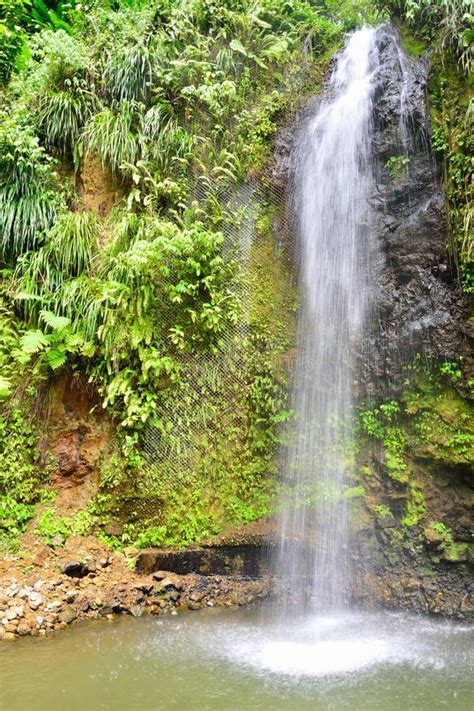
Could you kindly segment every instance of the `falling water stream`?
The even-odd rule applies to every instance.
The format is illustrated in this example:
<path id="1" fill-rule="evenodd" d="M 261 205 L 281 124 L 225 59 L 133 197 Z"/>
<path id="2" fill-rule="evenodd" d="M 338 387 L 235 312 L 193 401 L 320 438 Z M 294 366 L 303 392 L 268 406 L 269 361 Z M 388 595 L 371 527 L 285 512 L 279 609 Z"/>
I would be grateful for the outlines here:
<path id="1" fill-rule="evenodd" d="M 294 158 L 295 170 L 293 206 L 298 222 L 301 303 L 297 333 L 297 351 L 293 387 L 293 403 L 296 425 L 286 464 L 292 495 L 286 498 L 281 524 L 280 574 L 296 587 L 309 586 L 317 602 L 333 608 L 342 605 L 344 581 L 347 576 L 347 514 L 344 496 L 346 458 L 351 446 L 352 400 L 351 394 L 355 346 L 363 335 L 371 293 L 369 264 L 372 245 L 368 199 L 373 184 L 371 153 L 372 126 L 371 121 L 376 69 L 376 29 L 366 28 L 353 34 L 339 58 L 328 88 L 328 96 L 306 120 L 299 134 Z M 317 506 L 302 505 L 310 492 L 317 498 Z"/>
<path id="2" fill-rule="evenodd" d="M 279 617 L 270 610 L 211 610 L 161 618 L 124 619 L 80 625 L 45 639 L 23 639 L 0 648 L 0 708 L 10 711 L 140 711 L 168 709 L 211 711 L 283 710 L 418 711 L 470 711 L 474 694 L 472 628 L 403 614 L 354 612 L 345 605 L 345 590 L 350 587 L 348 515 L 345 488 L 350 477 L 352 395 L 356 349 L 362 344 L 374 297 L 371 281 L 371 257 L 378 250 L 372 236 L 368 197 L 373 185 L 371 170 L 372 117 L 378 64 L 376 29 L 363 29 L 353 34 L 337 62 L 323 102 L 313 104 L 298 134 L 291 206 L 298 218 L 299 278 L 301 297 L 293 387 L 296 432 L 285 462 L 288 499 L 281 518 L 281 541 L 277 561 L 278 571 L 293 595 L 303 587 L 310 592 L 306 605 L 281 604 Z M 408 124 L 402 116 L 402 145 Z"/>

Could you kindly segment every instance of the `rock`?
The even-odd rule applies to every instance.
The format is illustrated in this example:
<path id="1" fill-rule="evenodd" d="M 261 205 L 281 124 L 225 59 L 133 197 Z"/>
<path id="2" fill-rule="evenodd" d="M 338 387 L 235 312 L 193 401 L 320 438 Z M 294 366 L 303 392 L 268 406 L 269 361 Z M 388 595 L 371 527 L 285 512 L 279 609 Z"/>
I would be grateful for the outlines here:
<path id="1" fill-rule="evenodd" d="M 60 622 L 67 624 L 67 625 L 72 623 L 76 618 L 77 616 L 75 612 L 71 606 L 66 606 L 63 611 L 59 614 L 59 618 Z"/>
<path id="2" fill-rule="evenodd" d="M 79 561 L 70 561 L 62 567 L 61 572 L 69 577 L 78 578 L 83 578 L 93 571 L 91 569 L 87 563 Z"/>
<path id="3" fill-rule="evenodd" d="M 3 636 L 2 639 L 6 641 L 12 641 L 16 639 L 16 635 L 15 634 L 10 632 L 6 632 Z"/>
<path id="4" fill-rule="evenodd" d="M 33 591 L 34 592 L 29 593 L 29 606 L 32 610 L 36 610 L 39 608 L 43 601 L 43 596 L 41 595 L 37 592 Z"/>
<path id="5" fill-rule="evenodd" d="M 24 607 L 22 606 L 19 606 L 15 607 L 10 607 L 5 613 L 5 618 L 10 621 L 15 620 L 18 618 L 23 616 Z"/>
<path id="6" fill-rule="evenodd" d="M 61 547 L 64 542 L 64 537 L 58 534 L 51 539 L 51 545 L 54 547 Z"/>
<path id="7" fill-rule="evenodd" d="M 92 557 L 88 556 L 85 561 L 85 565 L 87 566 L 89 573 L 87 574 L 96 573 L 97 571 L 97 565 L 96 560 Z"/>
<path id="8" fill-rule="evenodd" d="M 377 525 L 379 529 L 383 530 L 396 527 L 397 525 L 397 520 L 391 513 L 390 515 L 386 515 L 382 517 L 377 520 Z"/>
<path id="9" fill-rule="evenodd" d="M 157 571 L 152 574 L 152 578 L 159 581 L 166 579 L 169 574 L 168 572 L 164 571 Z"/>
<path id="10" fill-rule="evenodd" d="M 105 535 L 120 537 L 123 533 L 123 524 L 116 520 L 105 525 L 104 529 Z"/>
<path id="11" fill-rule="evenodd" d="M 196 611 L 200 609 L 201 609 L 201 604 L 198 602 L 191 599 L 189 599 L 187 603 L 187 606 L 189 610 Z"/>
<path id="12" fill-rule="evenodd" d="M 136 618 L 141 617 L 143 614 L 143 607 L 139 605 L 132 605 L 129 611 L 132 616 Z"/>
<path id="13" fill-rule="evenodd" d="M 25 622 L 21 622 L 18 626 L 17 632 L 19 636 L 24 636 L 29 635 L 31 631 L 29 625 Z"/>
<path id="14" fill-rule="evenodd" d="M 153 586 L 153 593 L 156 594 L 170 593 L 177 590 L 179 588 L 181 588 L 181 584 L 178 582 L 167 578 L 166 578 Z"/>
<path id="15" fill-rule="evenodd" d="M 54 600 L 45 607 L 45 612 L 47 613 L 51 613 L 58 612 L 58 610 L 62 607 L 62 603 L 58 600 Z"/>
<path id="16" fill-rule="evenodd" d="M 108 616 L 113 614 L 114 610 L 111 605 L 103 605 L 99 610 L 99 615 L 103 617 L 108 617 Z"/>
<path id="17" fill-rule="evenodd" d="M 105 568 L 109 566 L 110 564 L 110 560 L 107 558 L 101 558 L 99 561 L 100 566 L 103 568 Z"/>

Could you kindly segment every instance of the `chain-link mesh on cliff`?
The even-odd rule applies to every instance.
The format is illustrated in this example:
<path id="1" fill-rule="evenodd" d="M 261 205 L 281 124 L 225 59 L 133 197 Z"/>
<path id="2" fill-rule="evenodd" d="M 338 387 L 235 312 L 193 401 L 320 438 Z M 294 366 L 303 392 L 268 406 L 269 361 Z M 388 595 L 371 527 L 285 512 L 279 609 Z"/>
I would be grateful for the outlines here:
<path id="1" fill-rule="evenodd" d="M 137 516 L 159 519 L 157 502 L 186 487 L 199 493 L 213 484 L 213 469 L 226 465 L 236 453 L 229 442 L 240 441 L 243 448 L 248 425 L 252 361 L 255 345 L 251 343 L 253 329 L 264 311 L 267 334 L 266 348 L 282 370 L 282 354 L 291 339 L 288 328 L 294 305 L 294 295 L 288 263 L 293 257 L 283 236 L 292 233 L 291 219 L 285 214 L 286 196 L 285 187 L 273 178 L 270 170 L 257 182 L 244 183 L 232 190 L 223 192 L 198 182 L 191 198 L 202 205 L 211 198 L 219 202 L 223 213 L 224 255 L 236 263 L 233 287 L 240 307 L 237 324 L 222 334 L 217 350 L 189 357 L 182 364 L 179 381 L 170 388 L 163 390 L 154 424 L 147 425 L 143 440 L 143 457 L 145 462 L 139 484 L 139 493 L 135 505 Z M 295 94 L 307 78 L 309 64 L 304 59 L 282 92 Z M 258 229 L 258 220 L 267 219 L 267 230 Z M 281 311 L 286 311 L 286 323 Z"/>
<path id="2" fill-rule="evenodd" d="M 205 352 L 189 357 L 182 363 L 179 381 L 163 391 L 154 423 L 147 426 L 143 439 L 143 456 L 145 464 L 140 481 L 140 489 L 136 507 L 138 514 L 150 518 L 157 516 L 157 500 L 185 487 L 196 488 L 209 486 L 212 482 L 213 467 L 221 466 L 226 457 L 225 446 L 225 430 L 244 441 L 248 427 L 249 389 L 252 377 L 253 331 L 259 308 L 273 311 L 278 305 L 255 303 L 265 297 L 258 282 L 263 278 L 271 278 L 272 265 L 283 258 L 274 239 L 257 234 L 256 223 L 262 213 L 261 203 L 273 202 L 281 211 L 285 202 L 279 190 L 271 191 L 249 184 L 241 187 L 225 200 L 222 231 L 225 237 L 224 248 L 226 258 L 234 260 L 236 264 L 233 287 L 239 307 L 237 323 L 222 333 L 215 352 Z M 276 327 L 268 335 L 266 347 L 270 354 L 280 352 L 283 340 L 289 336 Z"/>

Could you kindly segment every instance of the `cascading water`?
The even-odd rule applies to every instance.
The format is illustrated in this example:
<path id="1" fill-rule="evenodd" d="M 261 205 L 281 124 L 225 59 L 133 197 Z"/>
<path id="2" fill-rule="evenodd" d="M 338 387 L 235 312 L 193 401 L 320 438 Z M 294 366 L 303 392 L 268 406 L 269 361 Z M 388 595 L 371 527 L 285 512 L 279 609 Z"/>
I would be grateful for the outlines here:
<path id="1" fill-rule="evenodd" d="M 305 122 L 298 138 L 294 158 L 293 209 L 297 218 L 300 262 L 299 277 L 301 300 L 297 331 L 297 353 L 293 381 L 293 404 L 296 426 L 286 460 L 286 472 L 289 482 L 289 499 L 281 518 L 281 542 L 279 554 L 279 572 L 295 595 L 304 589 L 311 593 L 314 605 L 332 608 L 342 607 L 348 572 L 347 540 L 346 471 L 351 464 L 352 394 L 356 346 L 363 336 L 370 304 L 370 256 L 373 249 L 368 201 L 373 185 L 371 162 L 372 114 L 377 64 L 376 29 L 365 28 L 353 34 L 338 60 L 328 88 L 328 97 Z"/>

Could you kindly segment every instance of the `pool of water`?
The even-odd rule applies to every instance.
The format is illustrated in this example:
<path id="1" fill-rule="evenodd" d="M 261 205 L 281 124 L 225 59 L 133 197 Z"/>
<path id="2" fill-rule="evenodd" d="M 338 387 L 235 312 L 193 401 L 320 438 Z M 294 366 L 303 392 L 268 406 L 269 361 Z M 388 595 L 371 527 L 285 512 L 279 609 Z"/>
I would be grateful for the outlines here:
<path id="1" fill-rule="evenodd" d="M 211 610 L 159 618 L 121 619 L 78 625 L 46 638 L 26 638 L 0 646 L 0 707 L 5 711 L 136 711 L 164 709 L 228 711 L 253 710 L 324 710 L 431 711 L 438 709 L 472 711 L 474 695 L 474 627 L 399 614 L 362 614 L 293 618 L 284 624 L 275 624 L 267 610 Z"/>

